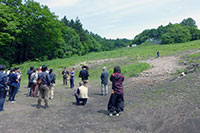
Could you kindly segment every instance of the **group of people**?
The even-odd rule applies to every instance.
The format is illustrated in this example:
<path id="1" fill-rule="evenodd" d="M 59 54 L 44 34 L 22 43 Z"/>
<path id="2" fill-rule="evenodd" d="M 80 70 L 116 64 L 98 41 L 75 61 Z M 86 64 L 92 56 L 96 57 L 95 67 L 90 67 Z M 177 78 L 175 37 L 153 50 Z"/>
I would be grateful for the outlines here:
<path id="1" fill-rule="evenodd" d="M 12 69 L 8 69 L 7 73 L 5 72 L 6 68 L 6 66 L 2 64 L 0 66 L 0 111 L 4 111 L 3 110 L 4 103 L 7 95 L 7 91 L 9 96 L 8 102 L 15 103 L 15 97 L 18 92 L 18 91 L 20 87 L 20 83 L 22 74 L 21 75 L 20 68 L 16 68 L 16 67 Z"/>
<path id="2" fill-rule="evenodd" d="M 56 76 L 52 69 L 48 69 L 46 65 L 43 65 L 43 66 L 37 69 L 33 69 L 35 68 L 32 66 L 30 68 L 27 72 L 28 78 L 28 96 L 38 97 L 38 108 L 42 107 L 41 106 L 41 102 L 44 98 L 45 106 L 43 107 L 48 108 L 48 99 L 53 99 L 54 97 L 54 89 L 56 81 Z M 39 93 L 38 95 L 38 91 L 39 89 Z"/>
<path id="3" fill-rule="evenodd" d="M 63 85 L 66 85 L 66 88 L 68 84 L 67 83 L 68 80 L 70 80 L 70 88 L 74 88 L 74 78 L 75 72 L 75 68 L 72 68 L 71 72 L 69 73 L 66 68 L 66 66 L 62 72 L 63 78 Z"/>
<path id="4" fill-rule="evenodd" d="M 46 65 L 44 65 L 40 68 L 36 69 L 33 68 L 35 67 L 30 67 L 30 68 L 27 73 L 28 77 L 28 96 L 38 97 L 38 101 L 37 106 L 39 109 L 41 106 L 42 99 L 44 99 L 45 104 L 44 108 L 48 108 L 49 107 L 48 103 L 48 99 L 53 99 L 54 97 L 54 88 L 56 79 L 56 75 L 54 74 L 53 69 L 48 69 Z M 9 101 L 13 102 L 20 86 L 21 75 L 20 70 L 19 68 L 14 68 L 14 69 L 10 71 L 9 76 L 5 73 L 6 68 L 5 65 L 0 65 L 0 111 L 2 111 L 6 96 L 7 90 L 8 92 L 7 86 L 9 86 Z M 118 117 L 120 112 L 124 110 L 124 98 L 123 96 L 124 92 L 123 85 L 124 77 L 121 73 L 121 70 L 119 66 L 115 66 L 113 74 L 110 76 L 110 80 L 112 83 L 112 92 L 108 103 L 108 107 L 109 115 L 113 116 L 114 112 Z M 88 68 L 87 66 L 82 66 L 82 70 L 80 71 L 79 76 L 82 80 L 79 84 L 79 87 L 76 89 L 75 94 L 76 104 L 79 105 L 84 105 L 87 103 L 88 97 L 88 79 L 89 75 Z M 103 71 L 100 76 L 101 80 L 101 94 L 104 96 L 108 95 L 108 81 L 109 75 L 106 69 L 106 67 L 103 67 Z M 70 80 L 70 88 L 74 88 L 74 82 L 75 70 L 73 67 L 70 73 L 64 67 L 64 71 L 62 72 L 63 78 L 63 84 L 67 86 L 67 80 Z M 39 94 L 38 92 L 39 89 Z"/>
<path id="5" fill-rule="evenodd" d="M 114 112 L 115 113 L 117 117 L 118 116 L 120 115 L 118 114 L 124 110 L 124 91 L 123 87 L 124 77 L 122 73 L 121 75 L 121 69 L 119 66 L 115 66 L 117 67 L 114 67 L 114 71 L 113 73 L 110 77 L 110 81 L 112 82 L 112 92 L 109 100 L 108 105 L 109 116 L 113 116 Z M 87 103 L 88 95 L 88 79 L 89 75 L 88 68 L 87 66 L 83 66 L 81 72 L 80 70 L 79 77 L 83 79 L 82 80 L 79 84 L 80 86 L 81 87 L 77 88 L 75 95 L 76 100 L 76 104 L 81 105 L 79 104 L 84 105 Z M 101 79 L 101 95 L 105 96 L 108 95 L 108 82 L 109 74 L 106 69 L 106 67 L 103 67 L 103 72 L 102 72 L 100 77 Z"/>

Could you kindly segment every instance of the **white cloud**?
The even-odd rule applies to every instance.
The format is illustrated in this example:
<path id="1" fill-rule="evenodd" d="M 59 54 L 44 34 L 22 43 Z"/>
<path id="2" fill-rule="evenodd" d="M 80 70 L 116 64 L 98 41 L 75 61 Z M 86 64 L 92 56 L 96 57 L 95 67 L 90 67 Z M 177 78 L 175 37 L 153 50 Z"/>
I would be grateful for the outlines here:
<path id="1" fill-rule="evenodd" d="M 35 0 L 41 3 L 46 5 L 51 8 L 56 8 L 67 7 L 75 5 L 78 1 L 79 0 Z"/>
<path id="2" fill-rule="evenodd" d="M 196 20 L 198 27 L 200 27 L 200 20 L 199 16 L 200 12 L 199 8 L 196 6 L 200 4 L 200 0 L 189 0 L 191 1 L 183 0 L 35 0 L 46 5 L 61 18 L 66 15 L 68 19 L 73 19 L 79 17 L 85 29 L 109 38 L 123 38 L 125 37 L 133 39 L 135 35 L 141 32 L 146 29 L 156 28 L 161 25 L 166 25 L 170 22 L 175 23 L 180 23 L 184 18 L 191 17 Z"/>

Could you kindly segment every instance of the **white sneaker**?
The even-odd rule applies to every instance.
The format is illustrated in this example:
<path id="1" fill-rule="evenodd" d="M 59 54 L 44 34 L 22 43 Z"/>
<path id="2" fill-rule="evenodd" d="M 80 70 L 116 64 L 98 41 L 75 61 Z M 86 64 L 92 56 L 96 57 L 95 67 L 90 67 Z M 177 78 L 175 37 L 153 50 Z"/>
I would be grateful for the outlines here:
<path id="1" fill-rule="evenodd" d="M 112 117 L 114 115 L 111 113 L 109 113 L 109 116 Z"/>
<path id="2" fill-rule="evenodd" d="M 116 115 L 118 118 L 119 114 L 119 113 L 117 113 Z"/>
<path id="3" fill-rule="evenodd" d="M 16 101 L 11 101 L 12 104 L 16 103 L 14 102 Z"/>

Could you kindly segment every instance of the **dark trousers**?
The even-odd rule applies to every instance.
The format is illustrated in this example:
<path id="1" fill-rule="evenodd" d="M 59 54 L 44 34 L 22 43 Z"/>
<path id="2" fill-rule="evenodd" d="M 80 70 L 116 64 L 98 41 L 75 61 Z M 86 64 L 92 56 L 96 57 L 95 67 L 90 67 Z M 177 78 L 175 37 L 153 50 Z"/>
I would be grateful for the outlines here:
<path id="1" fill-rule="evenodd" d="M 87 102 L 87 98 L 78 98 L 78 97 L 75 93 L 76 103 L 79 105 L 85 105 Z M 81 102 L 83 103 L 80 103 Z"/>
<path id="2" fill-rule="evenodd" d="M 112 113 L 112 112 L 116 111 L 118 113 L 124 110 L 124 99 L 123 94 L 120 94 L 112 93 L 110 97 L 110 99 L 108 105 L 108 111 Z"/>
<path id="3" fill-rule="evenodd" d="M 18 91 L 18 87 L 14 86 L 10 86 L 9 93 L 9 101 L 15 101 L 15 97 Z"/>
<path id="4" fill-rule="evenodd" d="M 63 76 L 63 85 L 66 85 L 67 87 L 67 78 L 64 78 Z"/>
<path id="5" fill-rule="evenodd" d="M 7 92 L 7 91 L 1 88 L 0 89 L 0 111 L 3 111 L 4 104 Z"/>
<path id="6" fill-rule="evenodd" d="M 37 83 L 33 83 L 31 87 L 31 96 L 36 97 L 38 93 L 38 84 Z"/>
<path id="7" fill-rule="evenodd" d="M 70 78 L 70 88 L 74 88 L 74 79 L 72 78 Z"/>

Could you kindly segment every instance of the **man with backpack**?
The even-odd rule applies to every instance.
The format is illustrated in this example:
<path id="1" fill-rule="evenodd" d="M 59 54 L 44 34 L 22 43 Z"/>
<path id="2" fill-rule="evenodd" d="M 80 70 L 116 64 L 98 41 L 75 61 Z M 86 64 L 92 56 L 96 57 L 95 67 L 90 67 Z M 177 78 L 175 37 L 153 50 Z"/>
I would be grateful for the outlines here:
<path id="1" fill-rule="evenodd" d="M 38 81 L 39 89 L 40 93 L 38 99 L 38 106 L 36 107 L 40 108 L 41 106 L 41 102 L 44 97 L 44 99 L 45 104 L 44 108 L 48 108 L 49 107 L 48 104 L 49 91 L 49 87 L 51 80 L 49 74 L 45 71 L 47 71 L 47 67 L 48 66 L 44 65 L 42 67 L 42 71 L 43 72 L 39 73 L 38 77 Z"/>

